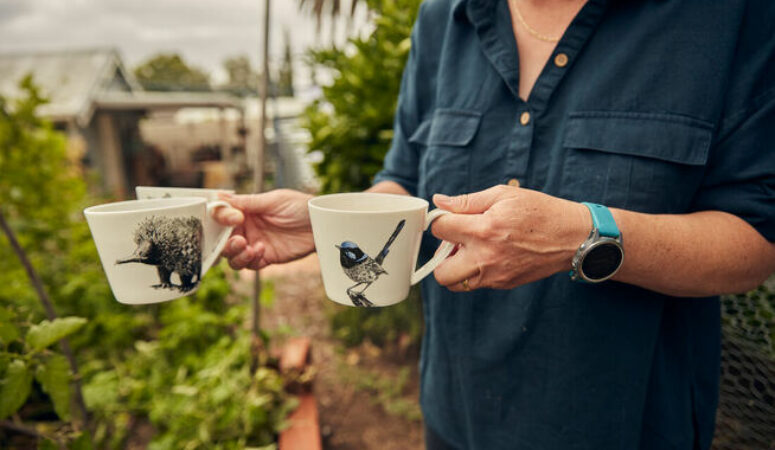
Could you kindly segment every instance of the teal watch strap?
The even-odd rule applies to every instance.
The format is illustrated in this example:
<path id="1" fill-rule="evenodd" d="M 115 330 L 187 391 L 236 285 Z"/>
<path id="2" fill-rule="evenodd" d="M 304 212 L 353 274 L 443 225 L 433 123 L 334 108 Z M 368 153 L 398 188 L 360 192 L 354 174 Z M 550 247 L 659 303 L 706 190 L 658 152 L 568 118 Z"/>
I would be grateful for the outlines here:
<path id="1" fill-rule="evenodd" d="M 594 226 L 598 231 L 601 236 L 616 238 L 620 237 L 620 232 L 612 215 L 609 209 L 603 205 L 585 202 L 582 202 L 589 210 L 591 214 Z"/>

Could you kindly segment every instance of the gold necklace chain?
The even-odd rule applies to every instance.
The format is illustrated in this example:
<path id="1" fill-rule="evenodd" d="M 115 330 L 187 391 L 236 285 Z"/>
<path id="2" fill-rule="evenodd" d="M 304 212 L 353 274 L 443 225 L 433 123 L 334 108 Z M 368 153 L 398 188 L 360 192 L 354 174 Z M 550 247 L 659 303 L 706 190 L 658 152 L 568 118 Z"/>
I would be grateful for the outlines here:
<path id="1" fill-rule="evenodd" d="M 515 0 L 511 3 L 513 3 L 514 9 L 518 19 L 523 26 L 529 34 L 538 39 L 546 42 L 555 43 L 559 42 L 560 38 L 547 36 L 540 33 L 527 24 L 519 9 L 517 5 L 517 0 Z"/>

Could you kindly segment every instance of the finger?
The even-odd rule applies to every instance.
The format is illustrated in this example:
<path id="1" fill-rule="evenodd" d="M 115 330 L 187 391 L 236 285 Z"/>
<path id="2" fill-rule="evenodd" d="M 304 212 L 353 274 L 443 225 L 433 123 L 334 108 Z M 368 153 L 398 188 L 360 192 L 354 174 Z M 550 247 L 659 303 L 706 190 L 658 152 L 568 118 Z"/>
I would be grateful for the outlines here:
<path id="1" fill-rule="evenodd" d="M 235 195 L 221 195 L 222 199 L 238 209 L 250 213 L 259 213 L 273 207 L 277 200 L 275 195 L 271 193 L 257 194 Z"/>
<path id="2" fill-rule="evenodd" d="M 446 214 L 437 218 L 432 224 L 431 231 L 434 236 L 445 241 L 464 244 L 468 242 L 481 226 L 481 215 L 451 214 Z"/>
<path id="3" fill-rule="evenodd" d="M 452 292 L 469 292 L 480 288 L 481 287 L 476 280 L 480 279 L 477 275 L 473 275 L 463 279 L 459 282 L 450 284 L 444 287 L 448 290 Z"/>
<path id="4" fill-rule="evenodd" d="M 254 253 L 253 260 L 246 266 L 249 268 L 254 270 L 258 270 L 268 265 L 269 265 L 265 258 L 265 247 L 263 243 L 257 243 L 251 246 Z"/>
<path id="5" fill-rule="evenodd" d="M 476 263 L 470 260 L 464 246 L 455 256 L 447 259 L 435 269 L 434 275 L 438 283 L 453 290 L 464 290 L 461 284 L 464 280 L 468 280 L 469 289 L 473 289 L 479 285 L 474 282 L 479 279 L 480 269 Z"/>
<path id="6" fill-rule="evenodd" d="M 231 268 L 235 270 L 239 270 L 244 268 L 250 265 L 254 260 L 256 256 L 255 250 L 251 247 L 247 245 L 241 252 L 229 259 L 229 264 Z"/>
<path id="7" fill-rule="evenodd" d="M 247 241 L 243 236 L 239 235 L 234 236 L 230 237 L 221 254 L 227 258 L 231 258 L 237 255 L 243 251 L 247 245 Z"/>
<path id="8" fill-rule="evenodd" d="M 227 207 L 217 207 L 213 213 L 213 217 L 216 221 L 222 225 L 229 226 L 236 226 L 241 225 L 244 221 L 244 214 L 239 209 Z"/>
<path id="9" fill-rule="evenodd" d="M 464 214 L 476 214 L 483 213 L 498 201 L 509 196 L 513 196 L 517 188 L 511 187 L 504 185 L 498 185 L 485 190 L 473 193 L 450 197 L 442 194 L 435 194 L 433 197 L 434 204 L 438 207 L 452 212 Z"/>
<path id="10" fill-rule="evenodd" d="M 271 264 L 264 258 L 262 257 L 260 258 L 255 258 L 253 262 L 250 267 L 255 270 L 260 270 Z"/>

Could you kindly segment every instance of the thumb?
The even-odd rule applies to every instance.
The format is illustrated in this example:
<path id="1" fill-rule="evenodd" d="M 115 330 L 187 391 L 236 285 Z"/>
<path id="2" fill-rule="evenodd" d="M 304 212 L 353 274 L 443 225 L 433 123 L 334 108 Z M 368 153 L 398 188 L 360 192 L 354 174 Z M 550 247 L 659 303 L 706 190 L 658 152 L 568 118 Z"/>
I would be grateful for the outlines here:
<path id="1" fill-rule="evenodd" d="M 485 212 L 495 203 L 505 198 L 513 195 L 515 188 L 502 185 L 498 185 L 485 190 L 473 193 L 450 197 L 442 194 L 434 194 L 433 201 L 436 206 L 454 213 L 469 214 L 479 214 Z"/>
<path id="2" fill-rule="evenodd" d="M 245 218 L 243 212 L 239 209 L 234 207 L 234 205 L 229 201 L 230 197 L 223 195 L 219 195 L 220 199 L 228 203 L 233 207 L 217 207 L 213 213 L 213 218 L 220 224 L 228 226 L 238 226 L 243 224 Z"/>

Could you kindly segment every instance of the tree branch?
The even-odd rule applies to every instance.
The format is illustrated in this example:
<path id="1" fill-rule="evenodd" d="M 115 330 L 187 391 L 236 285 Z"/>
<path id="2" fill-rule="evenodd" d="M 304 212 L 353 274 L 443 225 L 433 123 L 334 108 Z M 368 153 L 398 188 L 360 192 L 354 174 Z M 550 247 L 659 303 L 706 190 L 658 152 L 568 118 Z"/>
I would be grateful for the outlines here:
<path id="1" fill-rule="evenodd" d="M 4 428 L 18 433 L 27 435 L 35 437 L 41 439 L 48 439 L 61 444 L 56 438 L 41 433 L 32 427 L 26 426 L 22 424 L 18 424 L 7 420 L 0 420 L 0 428 Z"/>
<path id="2" fill-rule="evenodd" d="M 30 280 L 46 312 L 48 319 L 53 321 L 57 316 L 52 304 L 45 290 L 41 279 L 35 270 L 26 253 L 18 241 L 15 234 L 7 222 L 2 211 L 0 211 L 0 225 L 10 244 L 25 269 Z M 63 353 L 69 362 L 70 368 L 73 375 L 72 382 L 75 388 L 74 391 L 76 403 L 80 411 L 84 427 L 89 430 L 89 423 L 88 412 L 83 398 L 78 367 L 70 347 L 68 339 L 64 338 L 60 340 L 60 345 Z"/>

